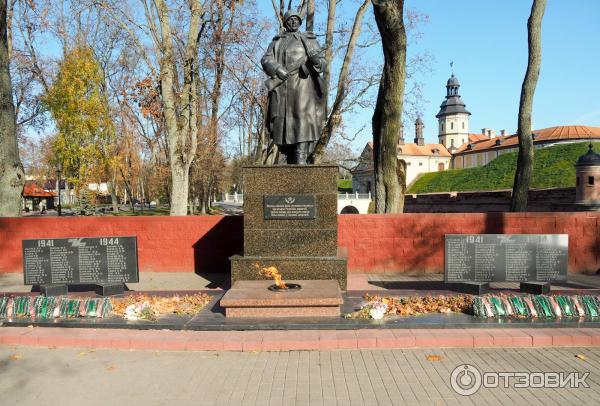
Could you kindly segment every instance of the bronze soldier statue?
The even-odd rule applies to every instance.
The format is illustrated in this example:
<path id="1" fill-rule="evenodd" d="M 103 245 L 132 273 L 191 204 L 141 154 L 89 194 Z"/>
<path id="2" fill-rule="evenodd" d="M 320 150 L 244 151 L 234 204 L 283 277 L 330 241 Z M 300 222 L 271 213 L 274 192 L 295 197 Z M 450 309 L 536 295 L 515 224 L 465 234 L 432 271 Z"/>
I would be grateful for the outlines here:
<path id="1" fill-rule="evenodd" d="M 261 61 L 263 69 L 270 77 L 265 83 L 268 90 L 267 130 L 274 143 L 278 145 L 279 149 L 285 156 L 288 164 L 306 165 L 308 157 L 312 152 L 320 136 L 324 114 L 324 103 L 326 95 L 323 94 L 322 74 L 324 67 L 321 49 L 312 31 L 303 33 L 298 31 L 302 21 L 299 12 L 288 10 L 284 16 L 284 24 L 286 31 L 274 37 Z"/>

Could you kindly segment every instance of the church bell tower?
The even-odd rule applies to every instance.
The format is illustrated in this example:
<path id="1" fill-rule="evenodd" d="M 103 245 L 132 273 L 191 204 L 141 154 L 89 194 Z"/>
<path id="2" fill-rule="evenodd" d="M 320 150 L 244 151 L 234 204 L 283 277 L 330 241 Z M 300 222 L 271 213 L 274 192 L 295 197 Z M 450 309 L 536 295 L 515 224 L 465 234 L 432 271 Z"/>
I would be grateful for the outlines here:
<path id="1" fill-rule="evenodd" d="M 459 94 L 460 83 L 453 73 L 446 84 L 447 92 L 446 98 L 441 105 L 439 113 L 435 116 L 438 118 L 438 133 L 439 143 L 444 145 L 451 153 L 465 143 L 468 143 L 469 125 L 469 117 L 471 113 L 465 109 L 466 106 Z"/>

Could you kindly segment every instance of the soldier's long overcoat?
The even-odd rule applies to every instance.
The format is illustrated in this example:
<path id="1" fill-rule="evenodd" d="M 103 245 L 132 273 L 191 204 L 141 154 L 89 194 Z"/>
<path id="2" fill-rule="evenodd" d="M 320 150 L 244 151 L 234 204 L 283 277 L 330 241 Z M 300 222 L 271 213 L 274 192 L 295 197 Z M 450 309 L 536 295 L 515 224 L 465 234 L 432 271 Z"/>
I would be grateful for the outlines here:
<path id="1" fill-rule="evenodd" d="M 286 80 L 280 85 L 269 92 L 269 100 L 267 118 L 267 131 L 277 145 L 286 145 L 319 140 L 324 114 L 324 96 L 321 92 L 320 76 L 324 66 L 324 62 L 321 57 L 320 63 L 315 65 L 308 60 L 299 70 L 291 72 Z M 273 78 L 277 77 L 275 71 L 280 67 L 286 69 L 307 57 L 307 49 L 321 50 L 314 34 L 297 32 L 284 32 L 273 39 L 261 61 L 264 71 Z"/>

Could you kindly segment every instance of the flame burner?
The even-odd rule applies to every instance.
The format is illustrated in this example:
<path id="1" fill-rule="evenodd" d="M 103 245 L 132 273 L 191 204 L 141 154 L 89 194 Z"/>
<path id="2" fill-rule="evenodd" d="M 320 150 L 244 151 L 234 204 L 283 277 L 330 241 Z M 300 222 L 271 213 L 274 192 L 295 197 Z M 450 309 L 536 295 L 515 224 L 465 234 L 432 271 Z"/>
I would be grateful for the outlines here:
<path id="1" fill-rule="evenodd" d="M 302 287 L 301 285 L 293 283 L 290 283 L 286 284 L 287 288 L 282 288 L 275 284 L 272 285 L 268 287 L 268 290 L 276 292 L 297 291 L 301 289 Z"/>

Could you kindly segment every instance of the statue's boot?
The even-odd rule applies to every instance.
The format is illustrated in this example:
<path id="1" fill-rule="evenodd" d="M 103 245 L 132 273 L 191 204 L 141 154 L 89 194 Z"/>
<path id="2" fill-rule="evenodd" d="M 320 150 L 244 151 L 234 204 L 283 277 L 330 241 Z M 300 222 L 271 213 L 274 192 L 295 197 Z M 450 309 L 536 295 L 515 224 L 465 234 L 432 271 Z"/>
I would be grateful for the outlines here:
<path id="1" fill-rule="evenodd" d="M 285 144 L 287 145 L 278 145 L 279 151 L 279 152 L 285 156 L 286 160 L 286 164 L 290 165 L 295 164 L 296 164 L 296 150 L 295 145 L 289 145 Z"/>
<path id="2" fill-rule="evenodd" d="M 301 165 L 307 165 L 307 161 L 309 153 L 308 154 L 309 147 L 309 143 L 307 142 L 301 142 L 296 145 L 296 164 Z"/>
<path id="3" fill-rule="evenodd" d="M 286 155 L 286 162 L 289 166 L 290 165 L 296 164 L 297 156 L 295 152 L 291 152 Z"/>

